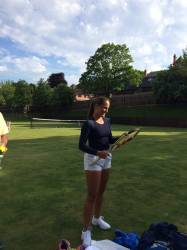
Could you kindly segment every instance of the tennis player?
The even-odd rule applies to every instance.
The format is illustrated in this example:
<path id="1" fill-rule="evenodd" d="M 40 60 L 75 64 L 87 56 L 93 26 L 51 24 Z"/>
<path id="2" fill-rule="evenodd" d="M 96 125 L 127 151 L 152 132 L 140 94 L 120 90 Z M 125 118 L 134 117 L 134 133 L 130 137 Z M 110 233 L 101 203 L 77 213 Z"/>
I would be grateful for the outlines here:
<path id="1" fill-rule="evenodd" d="M 112 157 L 108 150 L 110 145 L 114 143 L 119 137 L 113 137 L 111 132 L 110 121 L 109 119 L 105 117 L 105 116 L 109 109 L 110 105 L 110 100 L 105 97 L 98 97 L 92 101 L 88 115 L 88 119 L 84 123 L 82 127 L 79 142 L 79 149 L 84 152 L 84 168 L 86 177 L 87 185 L 87 195 L 84 208 L 83 219 L 83 229 L 82 233 L 81 238 L 85 247 L 91 245 L 91 224 L 94 225 L 99 226 L 101 229 L 106 230 L 111 228 L 110 224 L 105 221 L 103 216 L 101 216 L 101 211 L 104 191 L 105 191 L 110 172 L 111 164 Z"/>

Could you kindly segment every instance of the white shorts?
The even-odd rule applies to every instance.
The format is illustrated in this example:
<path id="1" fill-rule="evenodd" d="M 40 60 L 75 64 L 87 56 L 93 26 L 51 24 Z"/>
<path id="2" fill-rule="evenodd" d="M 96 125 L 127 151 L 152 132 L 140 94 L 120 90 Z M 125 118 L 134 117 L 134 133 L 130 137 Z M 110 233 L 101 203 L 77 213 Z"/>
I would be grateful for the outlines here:
<path id="1" fill-rule="evenodd" d="M 102 171 L 102 170 L 111 168 L 112 155 L 111 155 L 104 159 L 98 157 L 98 156 L 86 153 L 84 155 L 84 170 L 95 171 Z"/>

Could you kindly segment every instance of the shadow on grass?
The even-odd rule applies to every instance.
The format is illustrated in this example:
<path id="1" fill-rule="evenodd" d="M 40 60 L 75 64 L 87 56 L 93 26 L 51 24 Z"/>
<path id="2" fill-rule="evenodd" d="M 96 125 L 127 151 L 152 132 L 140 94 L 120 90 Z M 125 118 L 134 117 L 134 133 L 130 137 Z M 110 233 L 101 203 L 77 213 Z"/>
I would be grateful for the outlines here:
<path id="1" fill-rule="evenodd" d="M 65 237 L 71 237 L 67 232 L 76 231 L 76 226 L 78 231 L 81 227 L 81 209 L 79 209 L 80 203 L 83 204 L 80 198 L 84 192 L 84 177 L 82 171 L 82 157 L 77 148 L 77 138 L 73 136 L 65 137 L 59 137 L 58 136 L 43 139 L 15 140 L 9 141 L 9 149 L 3 163 L 3 168 L 0 173 L 0 190 L 1 195 L 0 206 L 0 217 L 3 218 L 0 226 L 1 236 L 6 244 L 7 249 L 55 249 L 55 245 L 60 238 Z M 79 239 L 79 234 L 77 234 L 77 242 Z"/>

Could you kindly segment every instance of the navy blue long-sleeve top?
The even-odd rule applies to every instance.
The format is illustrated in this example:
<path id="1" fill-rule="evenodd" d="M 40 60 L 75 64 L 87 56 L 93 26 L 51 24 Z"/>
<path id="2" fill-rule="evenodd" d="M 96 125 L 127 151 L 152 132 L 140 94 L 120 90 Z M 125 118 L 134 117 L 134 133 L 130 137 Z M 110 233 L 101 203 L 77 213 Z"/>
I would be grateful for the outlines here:
<path id="1" fill-rule="evenodd" d="M 81 132 L 79 140 L 79 149 L 84 152 L 87 153 L 95 155 L 97 154 L 97 151 L 108 150 L 110 145 L 114 143 L 118 138 L 119 137 L 113 137 L 112 135 L 110 123 L 110 119 L 108 118 L 104 118 L 104 123 L 102 124 L 98 124 L 94 119 L 90 119 L 85 121 L 82 126 Z"/>

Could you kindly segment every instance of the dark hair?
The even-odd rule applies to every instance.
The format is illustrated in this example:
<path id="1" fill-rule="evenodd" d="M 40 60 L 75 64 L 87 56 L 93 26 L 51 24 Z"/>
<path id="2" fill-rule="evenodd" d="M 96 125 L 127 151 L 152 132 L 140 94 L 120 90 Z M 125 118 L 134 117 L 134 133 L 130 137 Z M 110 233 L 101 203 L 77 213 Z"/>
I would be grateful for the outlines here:
<path id="1" fill-rule="evenodd" d="M 88 115 L 88 117 L 89 119 L 93 117 L 94 110 L 96 105 L 101 106 L 107 101 L 110 103 L 110 99 L 106 97 L 99 97 L 92 99 L 89 110 Z"/>

